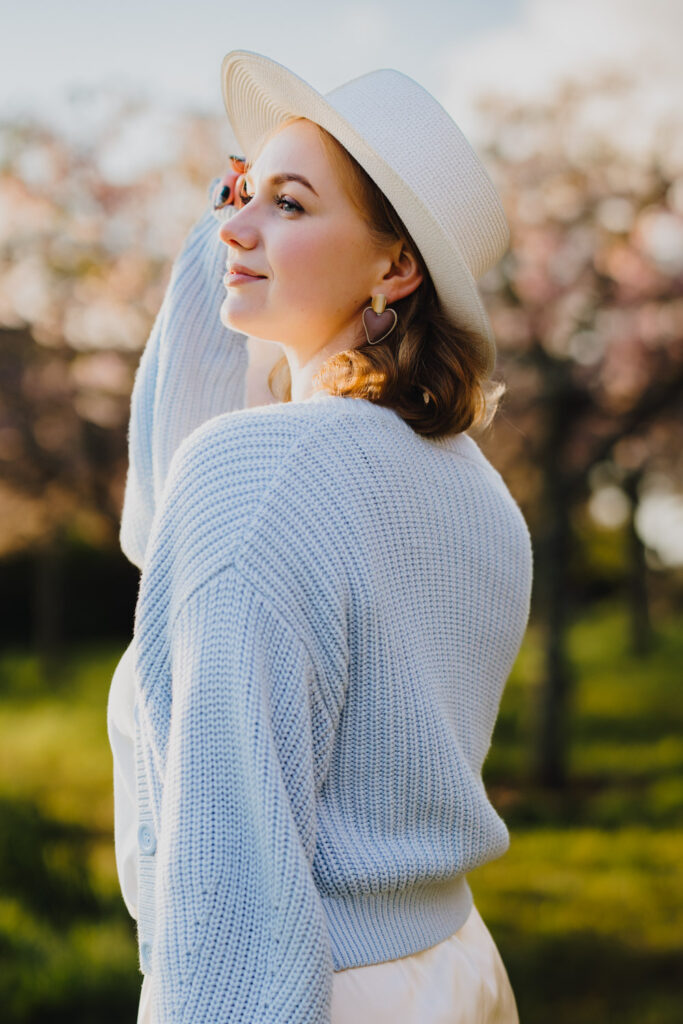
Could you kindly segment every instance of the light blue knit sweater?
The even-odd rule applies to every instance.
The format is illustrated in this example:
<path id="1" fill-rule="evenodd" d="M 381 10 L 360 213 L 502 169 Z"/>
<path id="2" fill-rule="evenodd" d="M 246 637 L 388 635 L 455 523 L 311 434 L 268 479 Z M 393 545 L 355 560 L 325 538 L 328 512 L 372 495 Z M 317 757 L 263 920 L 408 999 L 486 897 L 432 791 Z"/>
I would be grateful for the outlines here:
<path id="1" fill-rule="evenodd" d="M 209 208 L 185 241 L 137 373 L 130 420 L 130 461 L 121 531 L 122 549 L 143 570 L 135 623 L 139 837 L 139 939 L 142 970 L 151 974 L 155 1022 L 159 1024 L 327 1024 L 333 970 L 401 957 L 440 942 L 464 924 L 472 903 L 466 872 L 505 853 L 510 833 L 488 799 L 481 778 L 502 692 L 527 626 L 533 559 L 527 526 L 504 482 L 469 435 L 431 441 L 418 436 L 395 412 L 363 400 L 319 394 L 305 401 L 245 409 L 246 338 L 219 324 L 227 252 Z"/>

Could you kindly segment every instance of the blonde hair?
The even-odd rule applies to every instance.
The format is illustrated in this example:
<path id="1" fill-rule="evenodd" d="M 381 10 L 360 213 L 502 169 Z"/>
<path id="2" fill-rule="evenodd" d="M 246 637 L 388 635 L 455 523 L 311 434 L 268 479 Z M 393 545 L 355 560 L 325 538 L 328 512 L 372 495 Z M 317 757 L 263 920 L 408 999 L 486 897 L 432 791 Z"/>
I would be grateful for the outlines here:
<path id="1" fill-rule="evenodd" d="M 415 256 L 424 279 L 411 294 L 392 304 L 398 316 L 398 325 L 385 340 L 374 345 L 365 342 L 356 347 L 334 354 L 325 361 L 314 379 L 314 384 L 333 395 L 363 398 L 394 409 L 418 434 L 432 437 L 456 434 L 472 427 L 483 429 L 489 426 L 506 389 L 503 382 L 490 380 L 476 334 L 451 322 L 442 310 L 430 275 L 416 245 L 389 200 L 364 169 L 337 139 L 313 121 L 344 189 L 361 214 L 375 244 L 390 246 L 400 239 Z M 291 380 L 288 361 L 285 355 L 273 367 L 267 380 L 273 397 L 284 402 L 291 401 Z M 304 118 L 293 115 L 261 139 L 250 160 L 252 164 L 267 141 L 283 128 Z M 422 395 L 426 392 L 430 398 L 427 404 Z"/>

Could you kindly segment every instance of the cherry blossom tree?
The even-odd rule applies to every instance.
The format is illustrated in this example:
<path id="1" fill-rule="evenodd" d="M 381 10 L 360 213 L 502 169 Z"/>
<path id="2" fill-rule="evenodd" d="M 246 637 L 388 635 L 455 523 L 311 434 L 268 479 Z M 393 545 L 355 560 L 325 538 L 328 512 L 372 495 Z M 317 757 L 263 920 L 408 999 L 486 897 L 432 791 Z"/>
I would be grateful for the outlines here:
<path id="1" fill-rule="evenodd" d="M 499 367 L 510 388 L 490 451 L 512 482 L 532 526 L 536 556 L 535 608 L 545 627 L 545 671 L 540 696 L 536 773 L 541 783 L 560 787 L 566 780 L 567 728 L 572 669 L 566 651 L 571 565 L 577 554 L 572 517 L 591 494 L 591 482 L 608 474 L 637 510 L 640 485 L 658 474 L 681 483 L 683 458 L 683 155 L 663 126 L 655 145 L 638 154 L 622 152 L 612 139 L 586 128 L 585 110 L 601 97 L 623 113 L 628 109 L 630 82 L 619 75 L 602 80 L 565 85 L 559 94 L 535 105 L 508 103 L 499 98 L 482 103 L 482 114 L 490 121 L 490 155 L 512 227 L 512 245 L 505 258 L 483 283 L 500 350 Z M 642 547 L 636 530 L 631 531 L 632 586 L 630 590 L 638 649 L 646 648 L 650 639 Z"/>

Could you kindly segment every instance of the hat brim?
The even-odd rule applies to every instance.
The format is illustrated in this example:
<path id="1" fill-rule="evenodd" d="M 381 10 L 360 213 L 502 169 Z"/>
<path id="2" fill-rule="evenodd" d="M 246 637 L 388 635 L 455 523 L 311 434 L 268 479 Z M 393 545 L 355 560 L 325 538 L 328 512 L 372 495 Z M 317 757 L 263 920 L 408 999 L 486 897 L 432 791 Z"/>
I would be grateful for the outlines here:
<path id="1" fill-rule="evenodd" d="M 401 176 L 375 151 L 370 143 L 316 90 L 293 72 L 271 59 L 251 51 L 233 50 L 224 57 L 221 68 L 222 92 L 225 108 L 237 140 L 247 160 L 262 137 L 292 115 L 304 117 L 322 126 L 345 147 L 386 195 L 418 247 L 431 276 L 442 308 L 452 322 L 473 332 L 478 339 L 490 374 L 495 364 L 495 341 L 491 325 L 474 278 L 459 252 L 441 225 L 418 195 L 409 188 Z"/>

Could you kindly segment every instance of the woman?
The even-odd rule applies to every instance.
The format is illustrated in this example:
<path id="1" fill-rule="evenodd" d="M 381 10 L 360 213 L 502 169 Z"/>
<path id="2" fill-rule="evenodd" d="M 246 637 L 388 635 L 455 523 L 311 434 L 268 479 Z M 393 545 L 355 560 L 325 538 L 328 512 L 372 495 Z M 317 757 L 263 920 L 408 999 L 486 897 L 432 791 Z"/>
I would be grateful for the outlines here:
<path id="1" fill-rule="evenodd" d="M 495 361 L 494 339 L 474 282 L 508 247 L 508 230 L 498 195 L 468 143 L 440 105 L 409 77 L 388 69 L 361 76 L 323 97 L 286 69 L 258 54 L 233 50 L 222 63 L 226 108 L 246 159 L 210 190 L 218 210 L 208 210 L 183 246 L 138 371 L 132 401 L 129 468 L 121 532 L 122 549 L 142 570 L 134 638 L 113 679 L 108 728 L 115 758 L 116 861 L 128 909 L 137 920 L 143 985 L 139 1021 L 417 1024 L 516 1023 L 515 1000 L 498 951 L 472 900 L 466 872 L 505 853 L 510 834 L 486 796 L 481 777 L 502 692 L 526 629 L 531 585 L 531 550 L 527 526 L 509 490 L 466 430 L 492 416 L 498 391 L 488 379 Z M 285 354 L 270 380 L 280 401 L 245 409 L 248 336 L 278 343 Z"/>

